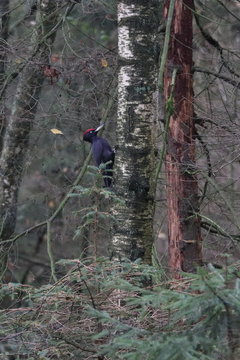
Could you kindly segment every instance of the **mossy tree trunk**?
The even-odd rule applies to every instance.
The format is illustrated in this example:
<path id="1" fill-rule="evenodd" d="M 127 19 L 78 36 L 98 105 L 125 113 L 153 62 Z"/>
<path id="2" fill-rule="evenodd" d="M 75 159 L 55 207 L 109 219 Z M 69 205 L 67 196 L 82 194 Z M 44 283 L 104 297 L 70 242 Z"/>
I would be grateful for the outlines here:
<path id="1" fill-rule="evenodd" d="M 195 156 L 195 126 L 193 116 L 193 92 L 192 69 L 193 64 L 192 55 L 192 40 L 193 36 L 192 27 L 192 10 L 194 6 L 193 0 L 175 0 L 175 6 L 171 32 L 171 36 L 164 82 L 164 93 L 166 103 L 169 103 L 171 91 L 171 83 L 173 68 L 177 69 L 177 74 L 173 94 L 173 115 L 170 117 L 166 161 L 167 185 L 168 223 L 169 235 L 169 247 L 170 267 L 177 278 L 179 271 L 186 271 L 190 272 L 194 271 L 197 265 L 201 265 L 202 261 L 202 242 L 200 228 L 200 219 L 198 215 L 199 210 L 197 170 Z M 169 1 L 165 8 L 165 13 L 167 13 Z"/>
<path id="2" fill-rule="evenodd" d="M 118 4 L 118 19 L 119 65 L 118 103 L 117 148 L 115 174 L 115 183 L 117 195 L 124 201 L 124 205 L 118 205 L 115 209 L 115 214 L 118 222 L 113 239 L 113 245 L 119 257 L 125 257 L 131 260 L 141 257 L 146 263 L 151 263 L 151 251 L 153 240 L 152 220 L 153 216 L 153 194 L 152 177 L 154 165 L 154 158 L 152 128 L 154 116 L 154 106 L 153 95 L 156 90 L 155 74 L 156 68 L 155 39 L 158 22 L 157 18 L 159 2 L 155 0 L 121 0 Z"/>
<path id="3" fill-rule="evenodd" d="M 42 67 L 49 64 L 50 54 L 51 47 L 55 38 L 56 28 L 59 12 L 57 11 L 61 4 L 61 1 L 39 0 L 36 23 L 36 31 L 33 38 L 32 52 L 28 62 L 19 76 L 19 81 L 16 90 L 14 101 L 12 105 L 11 113 L 7 121 L 1 156 L 0 198 L 1 206 L 0 210 L 1 228 L 1 233 L 0 237 L 1 241 L 8 239 L 13 233 L 15 228 L 17 208 L 17 197 L 24 167 L 24 158 L 28 148 L 29 137 L 34 121 L 41 89 L 44 79 Z M 1 274 L 6 266 L 8 246 L 2 246 L 1 257 Z"/>

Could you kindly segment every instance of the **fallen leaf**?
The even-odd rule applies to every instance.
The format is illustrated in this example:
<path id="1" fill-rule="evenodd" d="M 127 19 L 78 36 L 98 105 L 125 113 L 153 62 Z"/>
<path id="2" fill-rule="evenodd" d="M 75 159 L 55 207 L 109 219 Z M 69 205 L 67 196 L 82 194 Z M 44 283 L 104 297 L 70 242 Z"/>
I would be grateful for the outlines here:
<path id="1" fill-rule="evenodd" d="M 54 134 L 59 134 L 63 135 L 63 132 L 61 130 L 54 128 L 50 129 L 50 131 Z"/>
<path id="2" fill-rule="evenodd" d="M 108 67 L 108 63 L 106 59 L 101 59 L 101 63 L 102 67 Z"/>

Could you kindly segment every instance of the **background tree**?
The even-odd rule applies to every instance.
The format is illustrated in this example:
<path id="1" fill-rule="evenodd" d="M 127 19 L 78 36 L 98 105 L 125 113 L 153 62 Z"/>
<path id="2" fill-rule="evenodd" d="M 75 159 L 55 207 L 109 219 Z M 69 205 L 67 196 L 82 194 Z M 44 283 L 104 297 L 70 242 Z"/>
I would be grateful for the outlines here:
<path id="1" fill-rule="evenodd" d="M 169 234 L 169 264 L 173 271 L 193 271 L 196 266 L 202 264 L 202 250 L 200 226 L 198 195 L 198 183 L 196 175 L 195 142 L 196 133 L 194 120 L 192 68 L 193 64 L 192 41 L 193 37 L 192 26 L 193 18 L 192 13 L 194 9 L 192 0 L 183 2 L 176 0 L 175 2 L 166 69 L 164 83 L 164 92 L 169 125 L 167 139 L 166 169 L 167 181 L 168 230 Z M 177 73 L 173 84 L 172 81 L 172 75 L 174 68 Z M 166 14 L 170 2 L 165 9 Z"/>
<path id="2" fill-rule="evenodd" d="M 5 106 L 3 94 L 3 88 L 5 76 L 6 61 L 7 53 L 7 43 L 9 27 L 9 0 L 5 0 L 1 2 L 0 7 L 0 22 L 1 20 L 0 29 L 0 78 L 1 100 L 0 122 L 0 152 L 2 147 L 2 142 L 5 126 Z"/>
<path id="3" fill-rule="evenodd" d="M 238 11 L 239 6 L 234 0 L 225 4 L 221 1 L 216 1 L 208 7 L 200 1 L 196 1 L 196 9 L 195 16 L 196 24 L 194 28 L 194 56 L 195 114 L 196 118 L 198 147 L 197 154 L 198 159 L 197 166 L 201 188 L 200 197 L 200 212 L 203 238 L 204 242 L 204 260 L 222 263 L 222 256 L 226 251 L 232 254 L 234 259 L 239 253 L 238 239 L 239 235 L 239 227 L 237 214 L 239 210 L 238 190 L 240 185 L 236 181 L 239 175 L 238 156 L 238 146 L 235 138 L 239 133 L 239 116 L 235 109 L 238 103 L 238 86 L 236 81 L 239 77 L 239 65 L 237 49 L 239 40 L 239 34 L 238 30 L 239 20 L 233 13 Z M 205 14 L 211 17 L 211 21 L 204 18 Z"/>
<path id="4" fill-rule="evenodd" d="M 42 68 L 46 67 L 49 62 L 50 50 L 55 37 L 58 15 L 59 1 L 53 2 L 46 0 L 39 1 L 39 11 L 37 14 L 36 31 L 33 35 L 32 46 L 32 51 L 19 76 L 19 80 L 16 91 L 16 94 L 4 135 L 3 144 L 1 155 L 1 169 L 2 173 L 0 190 L 1 212 L 1 238 L 3 241 L 9 238 L 12 234 L 15 227 L 17 207 L 17 198 L 22 175 L 24 160 L 28 147 L 29 135 L 32 127 L 36 112 L 41 89 L 44 79 Z M 5 267 L 5 260 L 3 264 Z"/>

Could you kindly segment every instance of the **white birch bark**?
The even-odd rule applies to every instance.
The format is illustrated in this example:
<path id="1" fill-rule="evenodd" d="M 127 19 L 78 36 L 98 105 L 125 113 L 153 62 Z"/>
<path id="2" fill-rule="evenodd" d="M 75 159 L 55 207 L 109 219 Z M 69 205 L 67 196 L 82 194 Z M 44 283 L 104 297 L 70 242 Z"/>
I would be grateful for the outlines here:
<path id="1" fill-rule="evenodd" d="M 154 0 L 121 0 L 118 5 L 118 42 L 120 67 L 119 76 L 117 140 L 118 144 L 117 148 L 116 161 L 115 183 L 117 195 L 124 201 L 124 205 L 118 205 L 115 209 L 115 214 L 118 221 L 113 239 L 114 248 L 119 257 L 126 257 L 132 260 L 141 257 L 147 262 L 151 261 L 151 250 L 153 239 L 152 221 L 153 215 L 153 191 L 151 182 L 154 164 L 152 128 L 154 118 L 153 97 L 155 90 L 155 36 L 158 23 L 156 16 L 159 2 Z"/>

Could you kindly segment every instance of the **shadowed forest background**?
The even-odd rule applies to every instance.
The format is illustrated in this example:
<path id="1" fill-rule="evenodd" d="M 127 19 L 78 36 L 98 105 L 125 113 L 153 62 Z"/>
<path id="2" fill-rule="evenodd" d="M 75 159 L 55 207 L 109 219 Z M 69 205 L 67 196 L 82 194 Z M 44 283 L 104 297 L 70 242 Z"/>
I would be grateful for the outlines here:
<path id="1" fill-rule="evenodd" d="M 147 359 L 151 360 L 220 359 L 238 360 L 239 354 L 240 294 L 239 290 L 240 192 L 240 120 L 239 116 L 240 42 L 240 1 L 144 0 L 100 1 L 0 0 L 0 140 L 1 260 L 0 359 Z M 83 142 L 82 135 L 86 129 L 98 127 L 99 123 L 105 123 L 102 135 L 116 150 L 116 162 L 113 175 L 114 183 L 111 189 L 103 187 L 103 177 L 92 158 L 89 144 Z"/>

